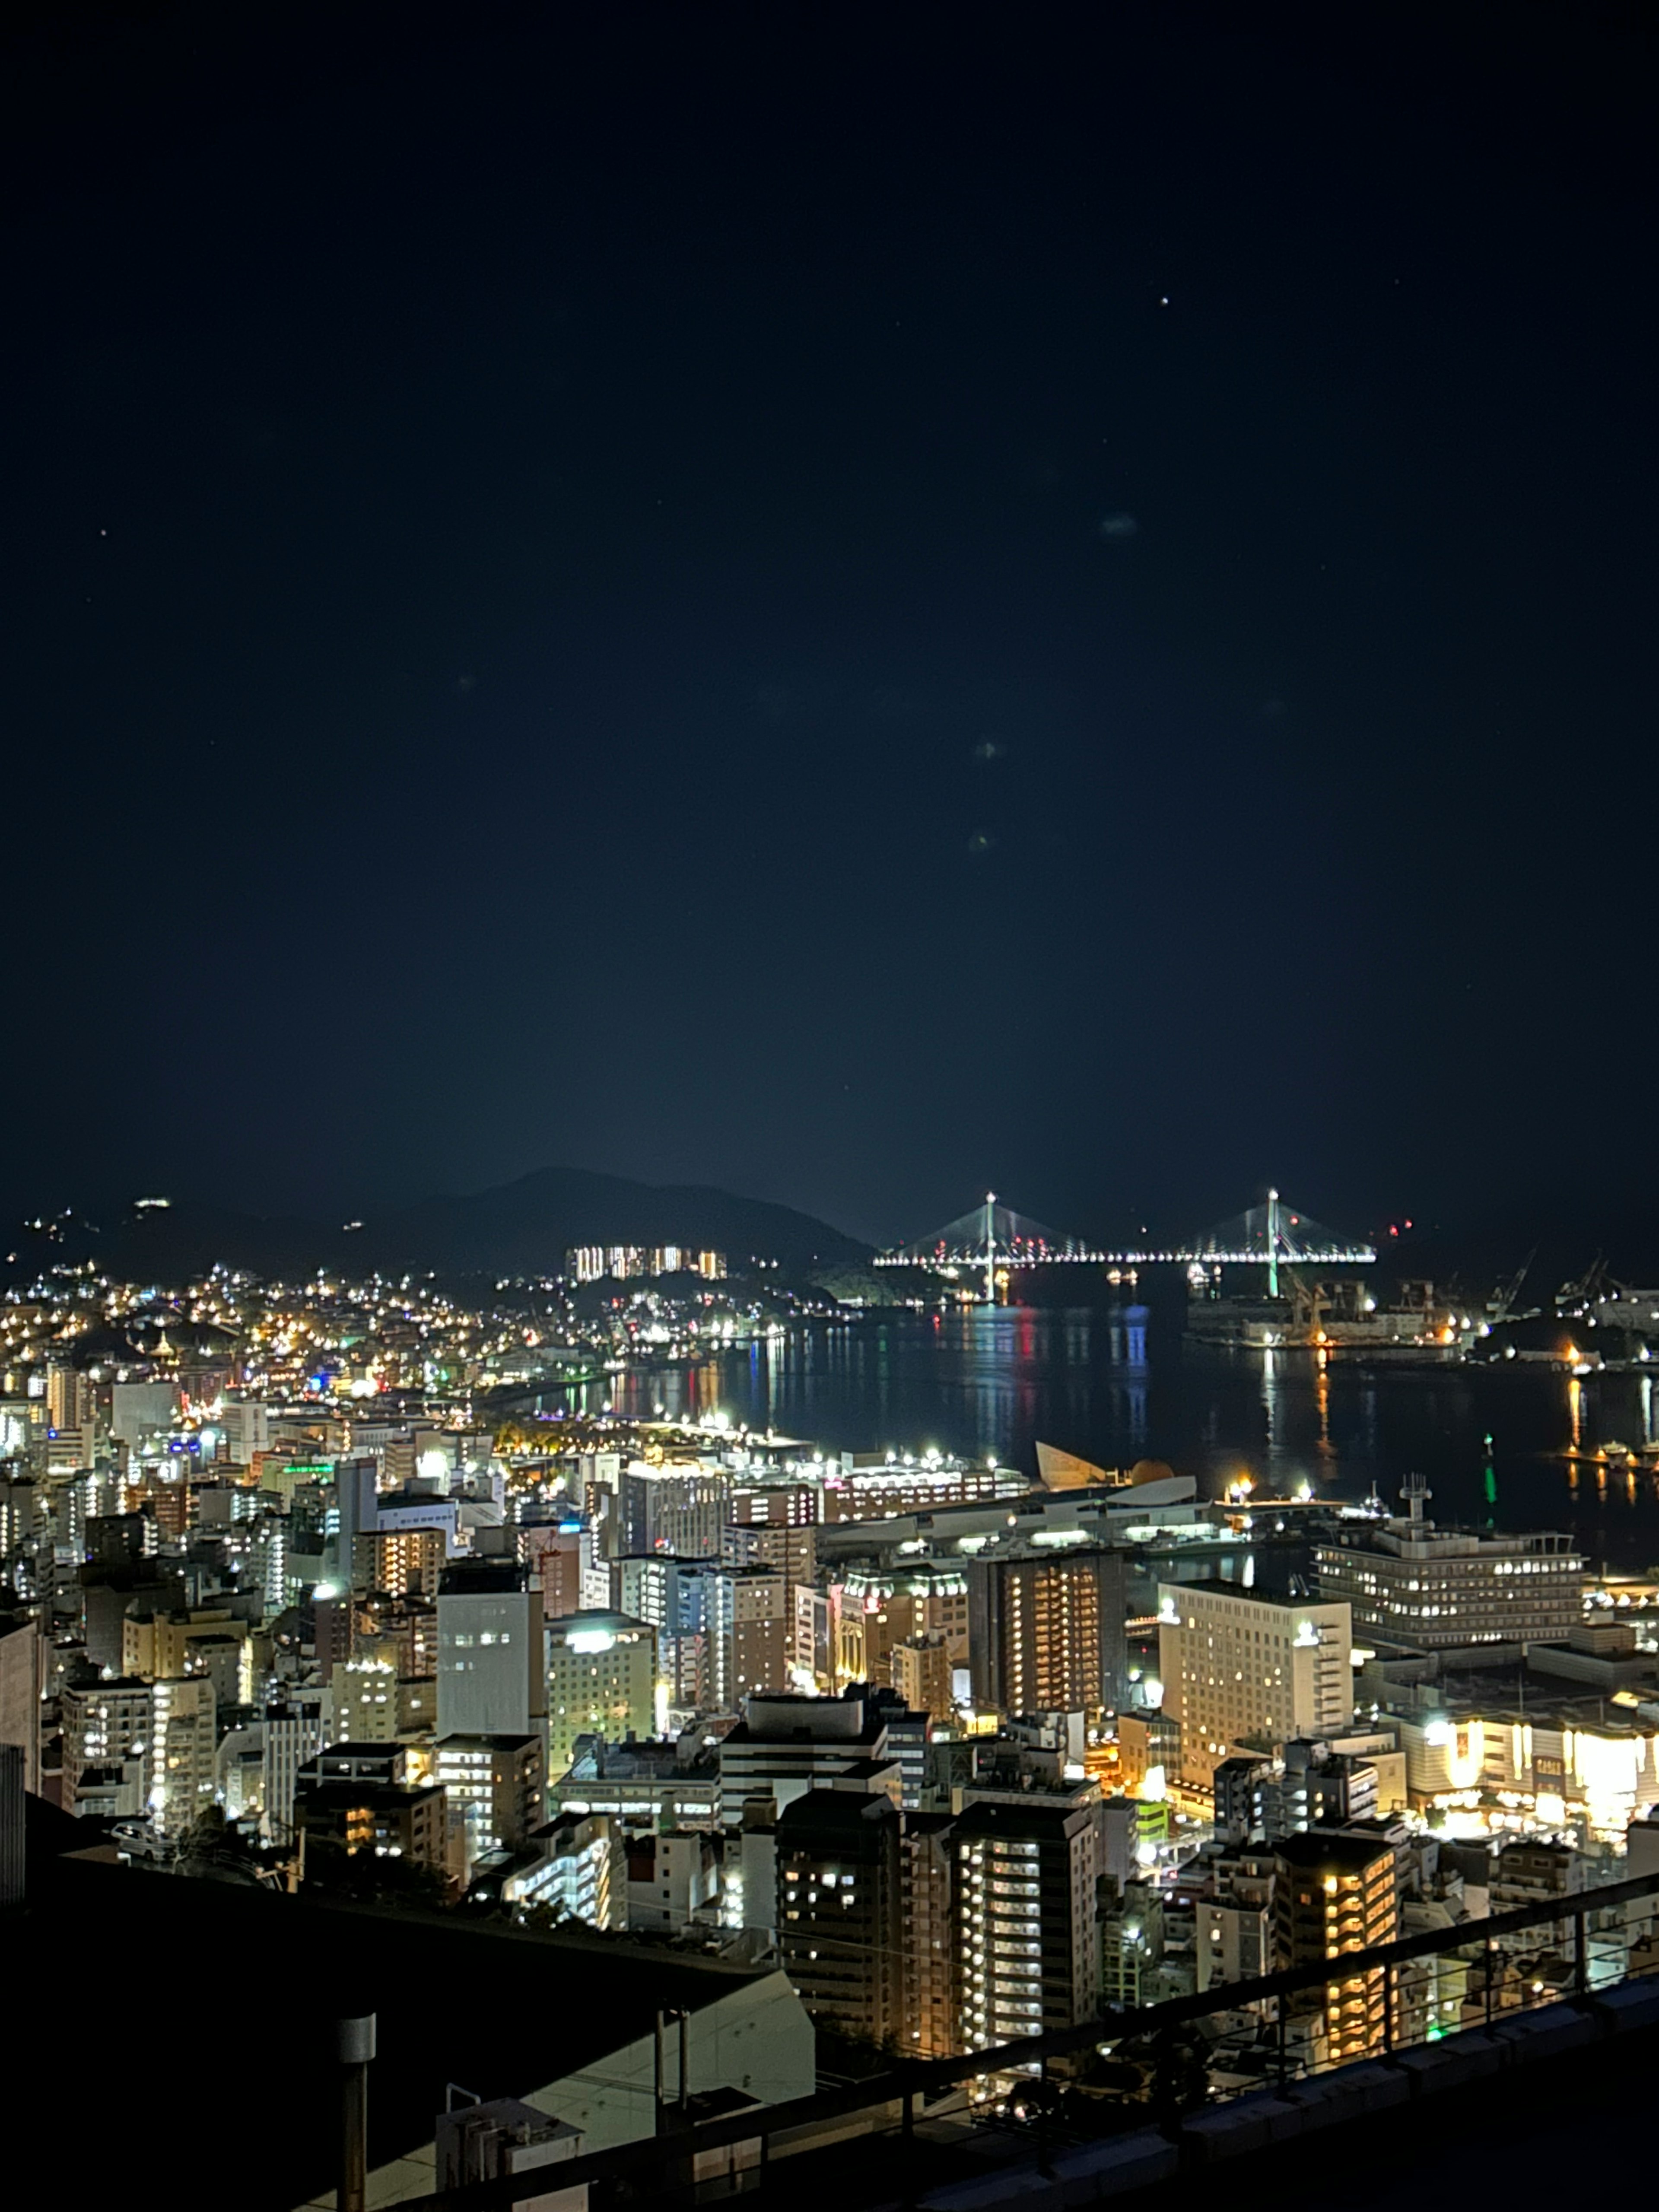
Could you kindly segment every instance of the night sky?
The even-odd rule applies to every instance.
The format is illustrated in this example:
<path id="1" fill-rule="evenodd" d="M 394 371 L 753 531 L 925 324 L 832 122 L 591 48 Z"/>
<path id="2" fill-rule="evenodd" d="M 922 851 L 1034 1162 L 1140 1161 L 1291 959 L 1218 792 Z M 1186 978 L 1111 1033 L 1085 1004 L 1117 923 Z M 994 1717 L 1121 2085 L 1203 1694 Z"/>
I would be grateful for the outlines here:
<path id="1" fill-rule="evenodd" d="M 1060 1228 L 1192 1227 L 1247 1204 L 1269 1179 L 1335 1224 L 1501 1204 L 1544 1186 L 1651 1194 L 1655 1016 L 1653 48 L 1638 10 L 1180 8 L 735 7 L 50 10 L 4 52 L 9 988 L 1 1195 L 39 1206 L 156 1187 L 259 1209 L 361 1209 L 564 1163 L 781 1199 L 884 1241 L 957 1213 L 987 1187 Z"/>

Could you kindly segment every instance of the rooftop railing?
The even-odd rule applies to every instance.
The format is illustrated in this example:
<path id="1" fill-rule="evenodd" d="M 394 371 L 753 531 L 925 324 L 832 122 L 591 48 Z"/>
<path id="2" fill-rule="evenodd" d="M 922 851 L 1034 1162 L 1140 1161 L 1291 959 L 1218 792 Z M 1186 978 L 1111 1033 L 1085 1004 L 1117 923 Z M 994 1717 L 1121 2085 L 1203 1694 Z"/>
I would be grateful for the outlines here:
<path id="1" fill-rule="evenodd" d="M 1266 2069 L 1258 2081 L 1211 2094 L 1219 2098 L 1350 2063 L 1355 2051 L 1315 2063 L 1287 2032 L 1298 2014 L 1293 2002 L 1377 1976 L 1380 1998 L 1375 2030 L 1365 2029 L 1366 2056 L 1386 2057 L 1412 2043 L 1450 2038 L 1415 2002 L 1419 1986 L 1409 1971 L 1419 1962 L 1459 1954 L 1470 1971 L 1474 2017 L 1460 2019 L 1459 2029 L 1490 2026 L 1496 2020 L 1613 1986 L 1628 1978 L 1631 1941 L 1659 1914 L 1659 1873 L 1644 1875 L 1245 1980 L 1226 1982 L 1147 2006 L 1113 2008 L 1091 2021 L 941 2059 L 896 2059 L 883 2072 L 801 2099 L 697 2122 L 684 2108 L 665 2103 L 657 2134 L 520 2173 L 402 2200 L 397 2212 L 500 2212 L 553 2188 L 618 2183 L 626 2197 L 697 2191 L 692 2177 L 703 2155 L 739 2145 L 759 2147 L 748 2174 L 722 2183 L 722 2193 L 763 2184 L 778 2158 L 810 2155 L 816 2135 L 863 2112 L 872 2116 L 869 2132 L 909 2136 L 925 2105 L 955 2087 L 997 2077 L 1044 2076 L 1054 2063 L 1145 2040 L 1154 2044 L 1197 2021 L 1254 2010 L 1268 2032 Z M 1504 1981 L 1499 1966 L 1516 1954 L 1507 1940 L 1545 1929 L 1553 1945 L 1571 1928 L 1571 1948 L 1559 1958 L 1569 1980 Z M 1132 2107 L 1141 2120 L 1153 2116 L 1143 2102 Z"/>

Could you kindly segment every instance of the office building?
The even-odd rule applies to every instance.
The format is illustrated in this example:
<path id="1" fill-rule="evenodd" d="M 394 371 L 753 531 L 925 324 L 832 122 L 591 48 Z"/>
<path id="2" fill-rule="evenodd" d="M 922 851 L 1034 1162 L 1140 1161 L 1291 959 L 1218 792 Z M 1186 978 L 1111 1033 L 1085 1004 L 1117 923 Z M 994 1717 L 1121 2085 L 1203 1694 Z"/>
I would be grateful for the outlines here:
<path id="1" fill-rule="evenodd" d="M 1344 1733 L 1352 1718 L 1353 1698 L 1349 1606 L 1280 1600 L 1216 1581 L 1159 1585 L 1159 1637 L 1164 1711 L 1180 1729 L 1181 1778 L 1190 1786 L 1209 1789 L 1215 1767 L 1243 1742 L 1279 1745 L 1297 1737 L 1328 1737 Z"/>
<path id="2" fill-rule="evenodd" d="M 744 1719 L 723 1738 L 719 1747 L 721 1821 L 730 1830 L 740 1826 L 745 1802 L 769 1803 L 778 1814 L 806 1791 L 840 1782 L 850 1789 L 864 1790 L 870 1777 L 878 1776 L 896 1805 L 902 1788 L 897 1763 L 889 1757 L 886 1723 L 874 1705 L 860 1698 L 829 1698 L 793 1696 L 752 1696 L 745 1702 Z"/>
<path id="3" fill-rule="evenodd" d="M 1012 1713 L 1095 1712 L 1117 1704 L 1127 1682 L 1127 1578 L 1125 1556 L 1115 1548 L 1085 1545 L 1064 1550 L 1020 1545 L 974 1557 L 967 1565 L 970 1677 L 975 1705 Z"/>
<path id="4" fill-rule="evenodd" d="M 942 1635 L 954 1667 L 968 1664 L 969 1622 L 967 1574 L 960 1560 L 916 1560 L 890 1566 L 853 1566 L 841 1583 L 836 1621 L 836 1668 L 839 1680 L 892 1684 L 892 1652 L 900 1643 L 930 1635 Z"/>
<path id="5" fill-rule="evenodd" d="M 1397 1933 L 1395 1851 L 1390 1839 L 1349 1834 L 1311 1832 L 1286 1838 L 1274 1847 L 1273 1902 L 1276 1966 L 1281 1969 L 1302 1966 L 1393 1942 Z M 1286 2000 L 1292 2014 L 1314 2019 L 1323 2035 L 1326 2057 L 1333 2065 L 1377 2053 L 1385 2047 L 1385 1970 L 1377 1966 Z"/>
<path id="6" fill-rule="evenodd" d="M 398 1680 L 394 1665 L 384 1658 L 363 1656 L 345 1662 L 335 1667 L 331 1685 L 334 1699 L 335 1732 L 341 1740 L 359 1743 L 391 1743 L 399 1737 Z"/>
<path id="7" fill-rule="evenodd" d="M 919 1459 L 896 1459 L 884 1455 L 843 1455 L 839 1467 L 825 1469 L 823 1518 L 827 1522 L 886 1519 L 899 1515 L 1024 1496 L 1030 1487 L 1026 1479 L 1013 1469 L 964 1462 L 930 1453 Z"/>
<path id="8" fill-rule="evenodd" d="M 683 1930 L 697 1920 L 716 1924 L 720 1893 L 720 1863 L 716 1838 L 706 1829 L 659 1828 L 627 1838 L 628 1924 L 630 1929 L 655 1928 Z"/>
<path id="9" fill-rule="evenodd" d="M 1510 1534 L 1440 1528 L 1423 1516 L 1429 1491 L 1420 1477 L 1409 1478 L 1402 1491 L 1408 1513 L 1378 1523 L 1351 1522 L 1313 1547 L 1314 1569 L 1321 1599 L 1349 1606 L 1355 1634 L 1364 1640 L 1421 1650 L 1436 1650 L 1484 1643 L 1565 1642 L 1582 1622 L 1584 1560 L 1569 1535 L 1555 1533 Z"/>
<path id="10" fill-rule="evenodd" d="M 529 1569 L 532 1585 L 541 1589 L 544 1619 L 559 1618 L 582 1609 L 582 1530 L 578 1522 L 567 1523 L 534 1523 L 520 1526 L 516 1532 L 519 1553 Z"/>
<path id="11" fill-rule="evenodd" d="M 628 1556 L 661 1552 L 683 1559 L 720 1559 L 731 1494 L 731 1477 L 726 1470 L 691 1462 L 653 1465 L 636 1461 L 623 1474 L 620 1490 L 621 1552 Z"/>
<path id="12" fill-rule="evenodd" d="M 529 1570 L 514 1559 L 453 1562 L 442 1571 L 437 1600 L 437 1727 L 439 1736 L 520 1736 L 543 1732 L 547 1714 L 542 1593 L 529 1587 Z"/>
<path id="13" fill-rule="evenodd" d="M 294 1801 L 301 1770 L 334 1737 L 331 1692 L 323 1689 L 295 1693 L 286 1702 L 268 1705 L 264 1710 L 262 1790 L 264 1829 L 268 1840 L 284 1846 L 292 1839 Z"/>
<path id="14" fill-rule="evenodd" d="M 549 1778 L 557 1779 L 568 1769 L 579 1736 L 598 1735 L 608 1741 L 650 1737 L 656 1732 L 657 1684 L 656 1632 L 647 1624 L 619 1612 L 589 1611 L 546 1623 L 546 1693 Z"/>
<path id="15" fill-rule="evenodd" d="M 540 1732 L 517 1736 L 451 1736 L 440 1739 L 434 1750 L 432 1774 L 443 1787 L 452 1815 L 458 1815 L 464 1827 L 466 1868 L 463 1879 L 488 1851 L 523 1849 L 544 1820 L 545 1744 Z"/>
<path id="16" fill-rule="evenodd" d="M 954 1672 L 948 1641 L 941 1632 L 912 1638 L 894 1646 L 890 1656 L 892 1684 L 895 1691 L 910 1711 L 929 1716 L 936 1721 L 946 1721 L 956 1709 L 952 1687 Z"/>

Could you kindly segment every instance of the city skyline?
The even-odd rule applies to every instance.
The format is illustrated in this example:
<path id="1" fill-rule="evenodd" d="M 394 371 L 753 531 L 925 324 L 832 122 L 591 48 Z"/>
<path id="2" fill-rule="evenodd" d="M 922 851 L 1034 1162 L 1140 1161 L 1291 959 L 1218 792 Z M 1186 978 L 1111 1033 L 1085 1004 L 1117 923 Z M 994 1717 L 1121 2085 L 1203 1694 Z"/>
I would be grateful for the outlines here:
<path id="1" fill-rule="evenodd" d="M 116 2158 L 178 2202 L 261 2212 L 605 2212 L 741 2198 L 755 2212 L 1012 2212 L 1064 2203 L 1382 2203 L 1637 2193 L 1659 1999 L 1659 1185 L 1638 1135 L 1659 1054 L 1639 965 L 1651 943 L 1655 27 L 1616 4 L 939 8 L 627 0 L 600 7 L 59 0 L 3 33 L 11 990 L 0 1048 L 0 1933 L 19 1996 L 3 2079 L 55 2197 L 91 2197 Z"/>

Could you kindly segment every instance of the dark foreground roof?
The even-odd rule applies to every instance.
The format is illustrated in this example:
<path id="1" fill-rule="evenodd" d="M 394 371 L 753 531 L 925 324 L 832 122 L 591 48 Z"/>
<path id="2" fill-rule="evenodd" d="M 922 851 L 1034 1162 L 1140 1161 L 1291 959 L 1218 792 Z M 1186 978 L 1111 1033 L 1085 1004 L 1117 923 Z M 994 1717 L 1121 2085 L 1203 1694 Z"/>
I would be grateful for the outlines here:
<path id="1" fill-rule="evenodd" d="M 238 2212 L 288 2212 L 334 2180 L 337 2097 L 331 2022 L 343 2014 L 377 2012 L 379 2054 L 370 2075 L 370 2167 L 429 2142 L 450 2081 L 485 2097 L 522 2096 L 650 2032 L 659 2008 L 697 2009 L 761 1978 L 753 1971 L 588 1934 L 537 1935 L 419 1911 L 374 1911 L 43 1853 L 33 1858 L 28 1905 L 0 1923 L 16 2017 L 9 2043 L 8 2090 L 16 2112 L 84 2117 L 74 2157 L 85 2164 L 70 2196 L 121 2195 L 121 2164 L 161 2151 L 170 2201 L 181 2207 L 234 2205 Z"/>

